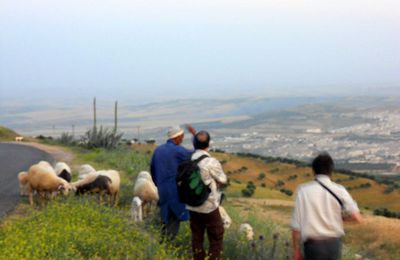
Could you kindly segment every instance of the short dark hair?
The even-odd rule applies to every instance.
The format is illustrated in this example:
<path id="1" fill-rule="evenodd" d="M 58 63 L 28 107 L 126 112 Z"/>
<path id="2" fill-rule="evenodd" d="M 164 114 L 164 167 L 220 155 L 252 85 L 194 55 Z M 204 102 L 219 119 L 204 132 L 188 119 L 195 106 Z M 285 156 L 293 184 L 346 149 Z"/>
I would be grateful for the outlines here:
<path id="1" fill-rule="evenodd" d="M 330 176 L 332 173 L 334 168 L 334 164 L 333 160 L 330 155 L 326 152 L 322 152 L 324 153 L 320 153 L 312 162 L 312 167 L 315 174 L 322 174 Z"/>
<path id="2" fill-rule="evenodd" d="M 210 140 L 210 136 L 208 132 L 206 131 L 200 131 L 196 133 L 194 137 L 193 144 L 195 149 L 205 149 L 209 147 Z"/>

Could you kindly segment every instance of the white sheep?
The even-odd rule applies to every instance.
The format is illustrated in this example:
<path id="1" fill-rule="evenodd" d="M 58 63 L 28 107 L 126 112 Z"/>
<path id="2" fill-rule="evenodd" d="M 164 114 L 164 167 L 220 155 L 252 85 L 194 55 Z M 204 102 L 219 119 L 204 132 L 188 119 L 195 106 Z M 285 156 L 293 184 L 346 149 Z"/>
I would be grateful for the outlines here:
<path id="1" fill-rule="evenodd" d="M 16 142 L 22 142 L 24 138 L 25 137 L 20 136 L 16 136 L 15 139 Z"/>
<path id="2" fill-rule="evenodd" d="M 143 220 L 142 215 L 142 201 L 139 197 L 135 196 L 134 198 L 133 196 L 131 207 L 131 218 L 136 222 L 140 222 Z"/>
<path id="3" fill-rule="evenodd" d="M 227 213 L 225 209 L 221 206 L 219 206 L 219 213 L 220 211 L 221 218 L 223 222 L 224 229 L 228 229 L 230 226 L 232 222 L 232 221 L 230 217 Z"/>
<path id="4" fill-rule="evenodd" d="M 85 178 L 87 174 L 92 173 L 97 171 L 92 167 L 92 166 L 88 164 L 83 164 L 85 165 L 81 165 L 78 169 L 78 179 L 80 179 L 81 180 Z"/>
<path id="5" fill-rule="evenodd" d="M 18 176 L 20 192 L 21 197 L 22 196 L 28 196 L 29 194 L 29 190 L 28 183 L 27 178 L 28 180 L 28 173 L 25 171 L 23 171 L 19 173 Z"/>
<path id="6" fill-rule="evenodd" d="M 62 178 L 68 182 L 71 182 L 72 177 L 71 174 L 71 170 L 69 166 L 64 162 L 57 162 L 54 168 L 55 171 L 57 176 Z"/>
<path id="7" fill-rule="evenodd" d="M 151 203 L 154 201 L 155 202 L 159 200 L 159 197 L 158 190 L 154 183 L 150 174 L 151 173 L 145 172 L 147 171 L 143 171 L 138 174 L 138 175 L 136 179 L 133 191 L 133 195 L 139 197 L 142 201 L 142 208 L 144 208 L 146 204 L 150 204 L 150 208 L 148 208 L 148 212 L 149 212 L 151 207 Z"/>
<path id="8" fill-rule="evenodd" d="M 250 224 L 246 223 L 244 223 L 240 225 L 239 232 L 240 234 L 244 234 L 249 241 L 254 239 L 254 234 L 253 229 Z"/>
<path id="9" fill-rule="evenodd" d="M 67 195 L 69 190 L 72 188 L 70 184 L 63 179 L 57 176 L 53 168 L 46 162 L 42 161 L 43 162 L 33 165 L 29 168 L 27 176 L 27 180 L 29 187 L 29 200 L 31 205 L 34 206 L 33 198 L 33 194 L 35 190 L 39 193 L 41 200 L 41 205 L 44 206 L 44 201 L 46 196 L 46 192 L 63 191 L 64 195 Z"/>

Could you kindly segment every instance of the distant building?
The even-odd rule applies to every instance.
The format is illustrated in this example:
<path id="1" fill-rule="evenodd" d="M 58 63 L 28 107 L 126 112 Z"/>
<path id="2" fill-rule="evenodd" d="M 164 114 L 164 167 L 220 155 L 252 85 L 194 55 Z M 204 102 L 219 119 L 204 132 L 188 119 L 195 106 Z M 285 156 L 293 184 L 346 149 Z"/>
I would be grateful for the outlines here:
<path id="1" fill-rule="evenodd" d="M 322 133 L 322 130 L 319 128 L 315 128 L 311 129 L 307 129 L 306 132 L 307 133 L 317 134 Z"/>

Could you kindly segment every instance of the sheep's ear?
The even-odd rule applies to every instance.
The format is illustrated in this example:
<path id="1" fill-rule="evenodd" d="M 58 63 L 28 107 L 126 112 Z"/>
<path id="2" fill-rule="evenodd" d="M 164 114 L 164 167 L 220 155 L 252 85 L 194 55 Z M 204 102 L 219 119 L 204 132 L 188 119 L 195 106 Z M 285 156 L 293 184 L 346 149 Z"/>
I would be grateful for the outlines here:
<path id="1" fill-rule="evenodd" d="M 62 184 L 60 184 L 57 189 L 58 191 L 63 190 L 64 190 L 64 188 Z"/>

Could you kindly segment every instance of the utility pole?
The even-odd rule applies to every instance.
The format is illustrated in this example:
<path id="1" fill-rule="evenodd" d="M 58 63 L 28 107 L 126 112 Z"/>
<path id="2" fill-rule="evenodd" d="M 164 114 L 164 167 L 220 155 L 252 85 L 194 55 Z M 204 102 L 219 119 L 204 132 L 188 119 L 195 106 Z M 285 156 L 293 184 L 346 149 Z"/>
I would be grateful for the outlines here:
<path id="1" fill-rule="evenodd" d="M 140 143 L 140 126 L 137 127 L 138 143 Z"/>
<path id="2" fill-rule="evenodd" d="M 118 101 L 115 101 L 114 117 L 114 133 L 118 132 L 117 131 L 117 113 Z"/>
<path id="3" fill-rule="evenodd" d="M 72 124 L 72 135 L 73 139 L 75 135 L 75 126 L 76 125 Z"/>
<path id="4" fill-rule="evenodd" d="M 93 130 L 96 131 L 96 126 L 97 122 L 96 115 L 96 99 L 94 96 L 93 103 L 93 117 L 94 115 L 93 124 Z"/>

